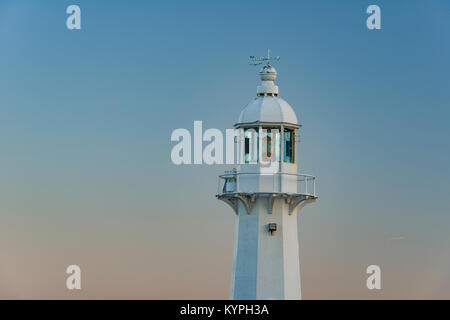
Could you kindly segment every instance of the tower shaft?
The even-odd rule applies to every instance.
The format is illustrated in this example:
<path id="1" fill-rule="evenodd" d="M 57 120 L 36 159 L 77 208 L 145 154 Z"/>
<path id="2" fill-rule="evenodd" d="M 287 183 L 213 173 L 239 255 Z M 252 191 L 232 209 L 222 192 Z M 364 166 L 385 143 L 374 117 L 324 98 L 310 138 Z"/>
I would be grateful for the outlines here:
<path id="1" fill-rule="evenodd" d="M 297 225 L 297 216 L 289 213 L 289 206 L 283 198 L 274 199 L 272 213 L 270 213 L 268 198 L 258 198 L 255 202 L 249 215 L 243 204 L 239 204 L 235 234 L 235 245 L 234 249 L 230 298 L 235 299 L 301 299 L 299 258 L 299 251 Z M 276 224 L 277 231 L 270 232 L 269 224 Z"/>

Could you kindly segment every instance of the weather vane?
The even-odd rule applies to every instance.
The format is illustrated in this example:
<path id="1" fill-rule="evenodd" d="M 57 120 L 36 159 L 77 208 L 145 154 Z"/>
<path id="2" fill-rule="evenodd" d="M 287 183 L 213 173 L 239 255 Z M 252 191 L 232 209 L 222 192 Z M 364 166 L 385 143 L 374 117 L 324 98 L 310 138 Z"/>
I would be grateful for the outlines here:
<path id="1" fill-rule="evenodd" d="M 269 65 L 269 61 L 274 60 L 279 61 L 280 59 L 280 57 L 278 56 L 274 57 L 270 57 L 270 49 L 268 49 L 268 52 L 267 57 L 259 56 L 261 57 L 251 56 L 250 57 L 250 65 L 259 65 L 267 61 L 268 66 Z"/>

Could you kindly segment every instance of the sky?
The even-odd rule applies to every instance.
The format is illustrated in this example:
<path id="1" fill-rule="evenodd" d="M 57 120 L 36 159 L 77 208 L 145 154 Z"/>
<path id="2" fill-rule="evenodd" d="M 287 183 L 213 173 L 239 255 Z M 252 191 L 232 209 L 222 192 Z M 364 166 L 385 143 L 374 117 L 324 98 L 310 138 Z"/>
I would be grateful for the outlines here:
<path id="1" fill-rule="evenodd" d="M 192 130 L 195 119 L 203 121 L 204 128 L 231 129 L 245 105 L 255 97 L 259 69 L 248 64 L 249 55 L 265 55 L 268 48 L 282 60 L 275 63 L 280 94 L 294 109 L 302 126 L 299 155 L 301 172 L 316 175 L 319 200 L 301 210 L 299 217 L 302 294 L 304 299 L 450 299 L 450 174 L 449 121 L 450 81 L 450 4 L 447 0 L 371 1 L 169 1 L 3 0 L 0 5 L 0 299 L 227 299 L 229 295 L 235 215 L 229 207 L 215 198 L 219 174 L 232 167 L 225 165 L 174 165 L 171 161 L 171 134 L 177 127 Z M 82 269 L 82 290 L 66 290 L 66 268 L 73 263 Z M 366 267 L 375 264 L 381 267 L 382 290 L 366 289 Z M 81 7 L 82 30 L 68 30 L 66 8 L 74 3 Z M 382 30 L 368 30 L 366 8 L 372 4 L 380 5 Z"/>

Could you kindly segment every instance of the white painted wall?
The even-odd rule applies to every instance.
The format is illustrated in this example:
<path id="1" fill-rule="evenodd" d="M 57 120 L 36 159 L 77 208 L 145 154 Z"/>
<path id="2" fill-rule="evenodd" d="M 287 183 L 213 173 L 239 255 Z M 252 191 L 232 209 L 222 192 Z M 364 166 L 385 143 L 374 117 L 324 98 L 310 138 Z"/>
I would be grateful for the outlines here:
<path id="1" fill-rule="evenodd" d="M 266 198 L 258 198 L 255 203 L 249 215 L 244 206 L 240 203 L 239 212 L 236 223 L 235 243 L 231 287 L 231 299 L 301 299 L 298 238 L 297 225 L 297 217 L 296 213 L 288 215 L 288 204 L 282 199 L 275 199 L 272 215 L 268 211 L 268 202 Z M 268 229 L 268 223 L 277 223 L 277 230 L 272 236 Z"/>

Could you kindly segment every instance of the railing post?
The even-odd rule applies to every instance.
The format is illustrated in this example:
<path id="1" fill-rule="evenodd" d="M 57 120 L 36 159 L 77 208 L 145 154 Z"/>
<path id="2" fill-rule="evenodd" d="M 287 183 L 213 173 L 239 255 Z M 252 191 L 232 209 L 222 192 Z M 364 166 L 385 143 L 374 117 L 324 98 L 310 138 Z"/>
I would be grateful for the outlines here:
<path id="1" fill-rule="evenodd" d="M 304 176 L 305 186 L 305 194 L 308 194 L 308 177 Z"/>

